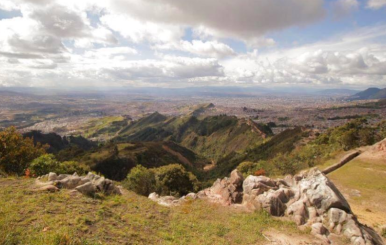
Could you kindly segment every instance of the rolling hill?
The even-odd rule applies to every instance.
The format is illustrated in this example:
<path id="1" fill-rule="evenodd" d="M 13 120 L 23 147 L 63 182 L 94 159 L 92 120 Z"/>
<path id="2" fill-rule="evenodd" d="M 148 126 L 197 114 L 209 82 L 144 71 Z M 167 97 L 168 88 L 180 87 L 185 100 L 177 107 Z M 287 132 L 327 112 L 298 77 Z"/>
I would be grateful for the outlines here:
<path id="1" fill-rule="evenodd" d="M 360 100 L 377 99 L 385 99 L 386 97 L 386 87 L 385 89 L 373 88 L 369 88 L 365 90 L 348 97 L 349 100 Z"/>
<path id="2" fill-rule="evenodd" d="M 253 147 L 264 142 L 265 139 L 273 135 L 271 129 L 266 125 L 256 123 L 249 119 L 238 119 L 237 117 L 224 115 L 206 117 L 201 119 L 191 115 L 180 117 L 167 117 L 156 112 L 150 115 L 132 123 L 120 131 L 117 137 L 113 139 L 116 142 L 132 142 L 167 141 L 173 141 L 195 152 L 213 160 L 217 160 L 231 152 L 244 151 L 248 148 Z"/>

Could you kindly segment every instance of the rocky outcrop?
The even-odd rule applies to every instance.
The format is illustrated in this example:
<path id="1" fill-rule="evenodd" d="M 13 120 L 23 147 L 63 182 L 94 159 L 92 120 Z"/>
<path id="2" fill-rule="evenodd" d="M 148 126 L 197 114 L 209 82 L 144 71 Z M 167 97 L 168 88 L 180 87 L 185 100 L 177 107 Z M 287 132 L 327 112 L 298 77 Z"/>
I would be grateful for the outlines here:
<path id="1" fill-rule="evenodd" d="M 356 245 L 377 245 L 384 244 L 379 235 L 371 228 L 359 223 L 352 211 L 347 201 L 335 186 L 322 172 L 317 169 L 312 169 L 293 176 L 287 176 L 283 179 L 274 180 L 264 176 L 249 176 L 244 180 L 242 175 L 236 169 L 232 172 L 230 178 L 219 179 L 209 188 L 197 193 L 198 198 L 205 199 L 211 202 L 215 202 L 225 205 L 242 207 L 251 211 L 260 210 L 264 210 L 274 216 L 285 216 L 291 218 L 299 227 L 309 227 L 312 234 L 319 238 L 327 244 L 331 244 L 335 236 L 344 236 Z M 180 204 L 179 199 L 173 200 L 174 205 Z M 163 197 L 157 197 L 157 200 L 163 200 Z"/>
<path id="2" fill-rule="evenodd" d="M 237 170 L 233 170 L 229 178 L 219 179 L 214 183 L 212 187 L 208 188 L 197 193 L 198 197 L 202 199 L 208 199 L 212 202 L 217 202 L 224 205 L 230 205 L 236 203 L 242 203 L 243 191 L 243 183 L 244 179 L 242 174 Z"/>
<path id="3" fill-rule="evenodd" d="M 274 216 L 287 216 L 291 218 L 296 222 L 298 226 L 307 226 L 311 227 L 312 233 L 322 239 L 329 243 L 331 235 L 343 235 L 350 239 L 351 243 L 356 245 L 375 244 L 383 244 L 382 239 L 371 229 L 359 223 L 353 213 L 347 201 L 331 181 L 320 171 L 316 169 L 311 169 L 293 177 L 288 176 L 282 180 L 273 180 L 263 176 L 248 176 L 243 185 L 243 204 L 252 210 L 262 209 Z"/>
<path id="4" fill-rule="evenodd" d="M 37 179 L 37 184 L 42 187 L 38 189 L 44 191 L 55 191 L 63 188 L 68 189 L 73 189 L 83 194 L 92 196 L 97 193 L 103 193 L 107 195 L 117 194 L 120 195 L 121 193 L 120 189 L 113 183 L 113 181 L 92 173 L 89 173 L 85 176 L 78 176 L 76 173 L 72 175 L 62 174 L 58 175 L 55 173 L 49 173 L 48 175 L 42 176 Z M 42 180 L 49 180 L 46 182 Z"/>

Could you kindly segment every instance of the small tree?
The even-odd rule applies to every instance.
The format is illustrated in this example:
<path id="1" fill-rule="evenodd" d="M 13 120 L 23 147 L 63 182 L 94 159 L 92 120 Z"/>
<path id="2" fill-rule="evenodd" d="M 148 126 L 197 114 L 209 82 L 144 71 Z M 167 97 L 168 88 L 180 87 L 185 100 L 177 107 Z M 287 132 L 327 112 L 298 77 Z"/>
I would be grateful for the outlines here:
<path id="1" fill-rule="evenodd" d="M 238 167 L 237 168 L 245 177 L 250 175 L 254 175 L 255 172 L 263 168 L 262 167 L 260 164 L 253 162 L 248 161 L 240 163 Z"/>
<path id="2" fill-rule="evenodd" d="M 23 175 L 28 167 L 31 161 L 36 158 L 45 153 L 45 148 L 39 144 L 35 146 L 32 139 L 28 138 L 24 138 L 20 133 L 18 133 L 15 127 L 10 127 L 1 132 L 0 133 L 0 169 L 7 173 L 15 174 L 19 175 Z"/>
<path id="3" fill-rule="evenodd" d="M 182 165 L 176 164 L 172 164 L 160 167 L 153 170 L 155 172 L 157 184 L 157 192 L 162 195 L 179 195 L 181 196 L 187 194 L 193 190 L 193 184 L 190 179 L 191 179 L 190 175 L 185 169 Z"/>
<path id="4" fill-rule="evenodd" d="M 30 168 L 32 175 L 37 176 L 41 176 L 49 173 L 52 172 L 59 174 L 72 174 L 76 172 L 77 173 L 81 175 L 82 175 L 90 171 L 90 168 L 87 166 L 74 161 L 58 162 L 60 161 L 56 160 L 55 156 L 51 154 L 46 154 L 37 158 L 31 163 Z"/>
<path id="5" fill-rule="evenodd" d="M 60 162 L 55 159 L 54 155 L 50 154 L 45 154 L 37 158 L 31 163 L 30 168 L 32 175 L 37 176 L 41 176 L 49 173 L 50 172 L 55 172 L 59 174 L 59 170 L 61 169 Z"/>
<path id="6" fill-rule="evenodd" d="M 156 191 L 156 181 L 154 172 L 140 165 L 139 165 L 135 167 L 134 167 L 127 176 L 127 178 L 124 182 L 124 186 L 128 189 L 133 191 L 137 193 L 138 194 L 147 196 L 151 193 L 155 191 Z"/>

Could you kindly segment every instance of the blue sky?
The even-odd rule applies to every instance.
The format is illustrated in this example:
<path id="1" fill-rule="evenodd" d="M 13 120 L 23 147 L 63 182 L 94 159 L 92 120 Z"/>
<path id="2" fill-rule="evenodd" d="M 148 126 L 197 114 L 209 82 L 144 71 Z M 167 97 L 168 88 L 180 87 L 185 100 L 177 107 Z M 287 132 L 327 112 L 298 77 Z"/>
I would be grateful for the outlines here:
<path id="1" fill-rule="evenodd" d="M 88 0 L 1 0 L 0 5 L 0 86 L 45 86 L 49 87 L 120 86 L 182 87 L 187 86 L 296 86 L 318 88 L 365 88 L 371 86 L 386 87 L 386 0 L 239 0 L 205 0 L 187 1 L 161 0 L 157 1 L 143 0 L 108 0 L 104 1 Z"/>

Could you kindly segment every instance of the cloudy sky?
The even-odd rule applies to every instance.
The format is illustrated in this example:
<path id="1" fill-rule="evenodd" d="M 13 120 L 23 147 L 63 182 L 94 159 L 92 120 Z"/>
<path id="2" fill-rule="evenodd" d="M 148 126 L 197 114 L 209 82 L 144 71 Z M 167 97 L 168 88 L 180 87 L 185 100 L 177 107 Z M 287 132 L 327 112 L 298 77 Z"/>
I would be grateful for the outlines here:
<path id="1" fill-rule="evenodd" d="M 44 86 L 49 87 L 126 86 L 175 87 L 198 86 L 289 86 L 331 88 L 337 87 L 364 88 L 370 86 L 386 87 L 386 0 L 174 0 L 0 0 L 0 86 Z"/>

